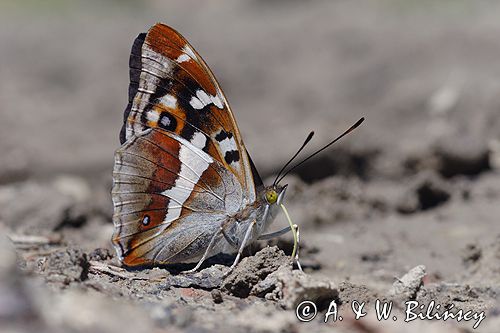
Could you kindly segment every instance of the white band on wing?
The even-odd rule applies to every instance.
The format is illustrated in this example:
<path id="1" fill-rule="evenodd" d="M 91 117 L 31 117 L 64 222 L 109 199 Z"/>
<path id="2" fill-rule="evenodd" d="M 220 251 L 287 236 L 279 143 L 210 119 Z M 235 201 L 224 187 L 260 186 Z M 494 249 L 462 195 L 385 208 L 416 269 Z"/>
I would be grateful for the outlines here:
<path id="1" fill-rule="evenodd" d="M 160 193 L 169 198 L 167 213 L 163 222 L 164 226 L 163 229 L 167 228 L 175 220 L 180 217 L 182 206 L 191 194 L 194 187 L 201 177 L 203 172 L 207 170 L 209 166 L 213 161 L 211 157 L 201 150 L 205 147 L 207 139 L 205 135 L 196 131 L 190 143 L 182 138 L 176 138 L 180 142 L 179 159 L 181 162 L 181 167 L 177 178 L 173 187 Z M 204 155 L 202 159 L 200 152 Z"/>

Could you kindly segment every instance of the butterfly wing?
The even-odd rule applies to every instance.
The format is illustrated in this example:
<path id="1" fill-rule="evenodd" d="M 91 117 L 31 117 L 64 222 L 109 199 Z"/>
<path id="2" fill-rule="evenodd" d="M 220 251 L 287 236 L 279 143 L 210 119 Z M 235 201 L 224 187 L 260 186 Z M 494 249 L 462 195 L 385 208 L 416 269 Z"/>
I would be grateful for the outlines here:
<path id="1" fill-rule="evenodd" d="M 124 263 L 129 266 L 160 263 L 185 262 L 203 252 L 205 246 L 228 215 L 236 213 L 242 205 L 242 189 L 236 177 L 222 164 L 200 149 L 203 144 L 204 136 L 199 134 L 190 142 L 173 133 L 156 129 L 147 129 L 127 141 L 115 154 L 115 164 L 113 174 L 114 181 L 112 193 L 114 208 L 113 219 L 116 227 L 113 242 Z"/>
<path id="2" fill-rule="evenodd" d="M 202 59 L 185 39 L 174 30 L 162 24 L 156 24 L 145 34 L 139 35 L 133 44 L 130 62 L 130 73 L 129 102 L 125 112 L 125 120 L 120 137 L 123 146 L 115 153 L 114 180 L 112 194 L 114 209 L 113 219 L 115 227 L 113 242 L 123 263 L 128 266 L 148 265 L 158 263 L 188 262 L 202 254 L 211 238 L 222 223 L 256 199 L 256 184 L 260 185 L 261 181 L 246 151 L 230 108 L 216 80 Z"/>
<path id="3" fill-rule="evenodd" d="M 207 143 L 203 150 L 221 163 L 236 176 L 244 190 L 244 200 L 248 203 L 254 202 L 256 193 L 251 165 L 238 128 L 228 103 L 216 79 L 203 60 L 185 38 L 171 28 L 163 24 L 156 24 L 145 34 L 139 35 L 133 46 L 130 61 L 130 72 L 129 103 L 125 112 L 125 123 L 121 132 L 122 144 L 136 133 L 148 128 L 158 128 L 172 132 L 189 141 L 199 132 L 207 137 Z"/>

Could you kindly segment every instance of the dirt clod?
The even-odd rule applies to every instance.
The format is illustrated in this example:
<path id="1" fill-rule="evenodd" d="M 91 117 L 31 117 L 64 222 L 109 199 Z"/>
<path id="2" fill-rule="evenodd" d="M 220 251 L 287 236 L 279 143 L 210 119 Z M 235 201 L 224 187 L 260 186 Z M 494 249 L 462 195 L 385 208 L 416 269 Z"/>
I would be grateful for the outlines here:
<path id="1" fill-rule="evenodd" d="M 109 249 L 103 248 L 97 248 L 88 255 L 89 262 L 93 260 L 96 261 L 104 261 L 113 258 L 113 254 Z"/>
<path id="2" fill-rule="evenodd" d="M 281 265 L 291 266 L 291 261 L 290 257 L 286 256 L 283 251 L 274 246 L 272 247 L 266 247 L 260 251 L 254 256 L 244 258 L 233 271 L 224 281 L 223 288 L 230 294 L 243 298 L 248 296 L 255 285 L 266 278 L 270 274 L 278 269 Z"/>
<path id="3" fill-rule="evenodd" d="M 287 309 L 293 309 L 301 302 L 305 300 L 314 302 L 320 310 L 326 308 L 329 303 L 334 300 L 338 300 L 338 290 L 332 281 L 310 276 L 298 270 L 293 270 L 288 266 L 281 266 L 278 270 L 268 275 L 265 279 L 261 281 L 252 289 L 251 294 L 263 296 L 267 299 L 277 301 L 283 307 Z"/>
<path id="4" fill-rule="evenodd" d="M 214 265 L 197 272 L 193 273 L 179 274 L 172 276 L 166 280 L 166 286 L 171 287 L 171 286 L 187 288 L 188 287 L 196 287 L 206 289 L 212 289 L 220 287 L 224 277 L 225 272 L 228 270 L 228 267 L 220 265 Z"/>
<path id="5" fill-rule="evenodd" d="M 50 255 L 43 268 L 43 269 L 47 275 L 47 282 L 66 285 L 68 285 L 73 282 L 81 282 L 87 280 L 90 266 L 87 255 L 80 249 L 76 248 L 67 248 L 67 249 L 55 252 Z"/>
<path id="6" fill-rule="evenodd" d="M 424 265 L 420 265 L 413 268 L 402 277 L 397 279 L 392 286 L 389 292 L 389 294 L 401 299 L 406 300 L 414 300 L 418 291 L 423 284 L 423 280 L 426 274 L 426 269 Z"/>
<path id="7" fill-rule="evenodd" d="M 214 302 L 214 303 L 219 304 L 223 302 L 223 297 L 221 292 L 219 291 L 221 290 L 214 289 L 213 291 L 212 289 L 211 295 Z"/>

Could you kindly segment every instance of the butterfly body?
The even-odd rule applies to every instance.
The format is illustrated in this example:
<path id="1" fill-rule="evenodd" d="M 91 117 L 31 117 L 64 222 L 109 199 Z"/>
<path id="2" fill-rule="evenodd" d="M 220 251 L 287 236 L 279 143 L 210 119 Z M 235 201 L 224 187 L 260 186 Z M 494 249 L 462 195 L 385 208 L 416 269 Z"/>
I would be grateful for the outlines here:
<path id="1" fill-rule="evenodd" d="M 115 153 L 112 196 L 114 207 L 113 221 L 115 228 L 112 241 L 120 259 L 127 266 L 134 266 L 194 262 L 202 260 L 219 252 L 230 253 L 238 251 L 262 234 L 277 214 L 278 205 L 283 199 L 286 187 L 276 186 L 264 187 L 260 177 L 247 152 L 229 105 L 211 71 L 194 49 L 179 33 L 164 24 L 156 24 L 145 34 L 139 34 L 133 45 L 130 60 L 129 102 L 125 111 L 124 123 L 120 135 L 121 146 Z M 269 200 L 271 191 L 274 196 Z"/>
<path id="2" fill-rule="evenodd" d="M 255 226 L 249 240 L 250 242 L 255 240 L 268 229 L 269 225 L 273 222 L 278 212 L 278 204 L 270 204 L 265 198 L 265 194 L 272 189 L 270 187 L 262 189 L 259 193 L 258 198 L 253 204 L 245 206 L 241 211 L 227 218 L 223 225 L 223 232 L 228 241 L 236 250 L 244 237 L 244 233 L 248 228 L 249 223 L 255 220 Z M 279 190 L 283 198 L 287 187 L 280 187 Z"/>

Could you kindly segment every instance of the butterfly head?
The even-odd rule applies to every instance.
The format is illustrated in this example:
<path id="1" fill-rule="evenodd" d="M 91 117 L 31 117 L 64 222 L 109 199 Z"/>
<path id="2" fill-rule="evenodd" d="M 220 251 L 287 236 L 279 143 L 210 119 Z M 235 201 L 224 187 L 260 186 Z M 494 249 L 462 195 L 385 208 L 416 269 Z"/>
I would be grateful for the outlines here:
<path id="1" fill-rule="evenodd" d="M 282 202 L 283 200 L 285 195 L 286 189 L 288 185 L 284 185 L 282 186 L 278 185 L 275 185 L 268 187 L 265 192 L 265 198 L 266 202 L 270 205 L 276 204 L 278 207 Z"/>

